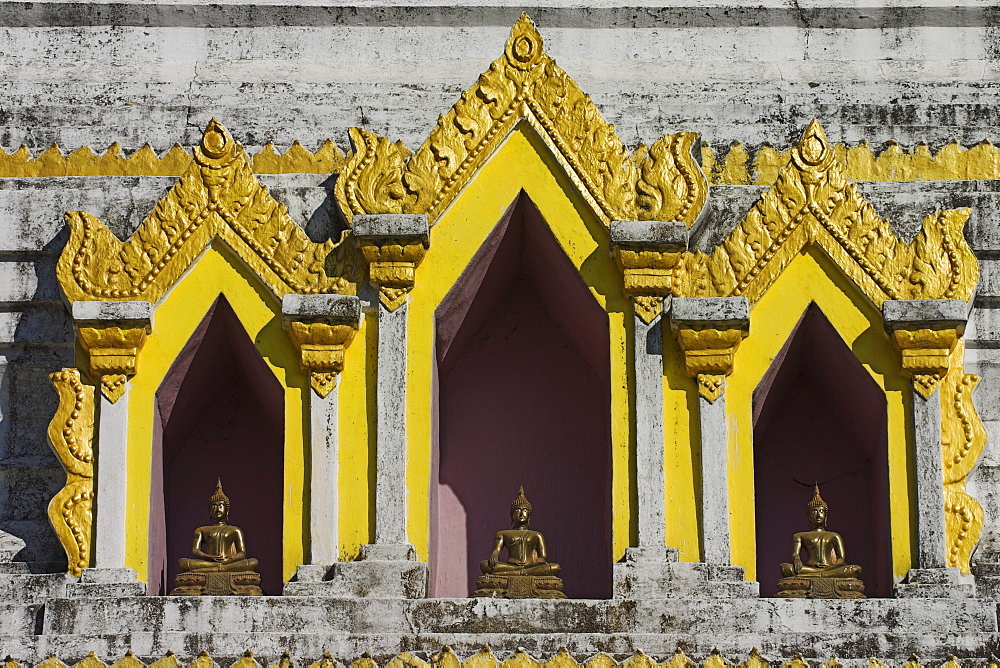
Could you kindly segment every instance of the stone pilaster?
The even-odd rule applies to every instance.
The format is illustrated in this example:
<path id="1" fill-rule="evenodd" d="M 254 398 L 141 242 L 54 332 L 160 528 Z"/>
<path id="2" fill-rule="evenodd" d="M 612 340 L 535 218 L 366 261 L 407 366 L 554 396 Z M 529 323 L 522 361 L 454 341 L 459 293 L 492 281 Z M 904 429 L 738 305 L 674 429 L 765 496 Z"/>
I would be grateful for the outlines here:
<path id="1" fill-rule="evenodd" d="M 100 378 L 101 395 L 98 410 L 98 427 L 95 448 L 95 482 L 93 552 L 94 577 L 100 580 L 114 580 L 124 578 L 126 527 L 128 395 L 130 377 L 137 372 L 137 357 L 152 326 L 152 305 L 145 301 L 78 301 L 72 305 L 72 316 L 79 341 L 89 358 L 90 374 Z M 129 581 L 134 583 L 134 572 Z"/>
<path id="2" fill-rule="evenodd" d="M 353 340 L 361 321 L 360 299 L 352 295 L 321 294 L 317 295 L 286 295 L 282 301 L 283 324 L 300 353 L 302 371 L 309 373 L 313 390 L 310 394 L 310 564 L 331 564 L 337 561 L 339 553 L 338 518 L 338 450 L 337 379 L 344 366 L 344 352 Z"/>
<path id="3" fill-rule="evenodd" d="M 623 273 L 625 294 L 632 300 L 634 308 L 634 351 L 636 426 L 636 468 L 643 473 L 637 476 L 638 548 L 654 556 L 665 554 L 666 540 L 663 404 L 662 315 L 664 299 L 669 296 L 673 269 L 687 244 L 687 226 L 680 222 L 640 221 L 614 221 L 610 231 L 614 256 Z"/>
<path id="4" fill-rule="evenodd" d="M 947 565 L 944 496 L 944 470 L 942 456 L 940 383 L 948 371 L 952 352 L 964 332 L 969 305 L 961 300 L 943 300 L 890 300 L 883 303 L 882 309 L 884 324 L 896 348 L 900 351 L 902 372 L 912 379 L 913 426 L 915 457 L 915 481 L 917 505 L 917 567 L 910 570 L 904 582 L 895 587 L 896 597 L 957 598 L 974 596 L 975 589 L 972 577 L 961 575 L 958 569 Z"/>
<path id="5" fill-rule="evenodd" d="M 669 299 L 673 270 L 687 243 L 688 228 L 684 223 L 656 221 L 615 221 L 611 227 L 612 250 L 624 277 L 624 290 L 634 305 L 634 349 L 636 428 L 636 451 L 638 515 L 638 546 L 627 548 L 624 560 L 614 565 L 614 596 L 627 599 L 692 597 L 720 598 L 756 596 L 756 583 L 743 582 L 743 570 L 728 566 L 728 553 L 723 563 L 685 563 L 679 561 L 677 549 L 666 546 L 665 526 L 668 519 L 665 504 L 663 389 L 663 316 L 665 305 L 672 310 L 677 298 Z"/>
<path id="6" fill-rule="evenodd" d="M 285 584 L 285 595 L 362 596 L 381 598 L 419 598 L 426 594 L 427 565 L 416 560 L 416 553 L 407 536 L 406 479 L 407 455 L 406 403 L 407 336 L 407 298 L 414 285 L 416 271 L 429 245 L 429 230 L 426 216 L 401 214 L 356 215 L 353 220 L 353 232 L 369 270 L 369 279 L 379 292 L 376 400 L 376 447 L 375 544 L 362 546 L 360 561 L 333 563 L 331 567 L 316 565 L 299 568 L 295 582 Z"/>
<path id="7" fill-rule="evenodd" d="M 684 356 L 685 373 L 697 380 L 699 395 L 699 411 L 701 442 L 701 540 L 703 561 L 714 566 L 729 566 L 731 562 L 728 475 L 728 432 L 725 403 L 725 378 L 732 373 L 736 348 L 749 332 L 749 304 L 745 297 L 716 297 L 712 298 L 674 298 L 671 310 L 670 322 Z"/>

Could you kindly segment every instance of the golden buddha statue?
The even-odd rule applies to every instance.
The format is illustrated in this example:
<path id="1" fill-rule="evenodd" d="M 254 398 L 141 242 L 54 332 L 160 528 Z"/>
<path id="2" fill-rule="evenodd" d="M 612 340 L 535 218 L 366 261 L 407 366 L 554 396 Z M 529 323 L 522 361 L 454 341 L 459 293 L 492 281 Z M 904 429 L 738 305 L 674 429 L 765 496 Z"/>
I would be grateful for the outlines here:
<path id="1" fill-rule="evenodd" d="M 807 503 L 807 514 L 812 530 L 794 534 L 792 542 L 792 563 L 780 564 L 782 579 L 778 581 L 778 597 L 830 598 L 864 598 L 864 584 L 860 578 L 861 566 L 845 564 L 845 551 L 843 539 L 839 534 L 827 530 L 828 504 L 820 497 L 819 485 L 815 485 L 812 499 Z M 800 555 L 804 549 L 806 557 L 804 562 Z"/>
<path id="2" fill-rule="evenodd" d="M 228 524 L 230 501 L 223 491 L 220 477 L 215 492 L 208 502 L 212 524 L 196 528 L 192 549 L 193 558 L 183 558 L 179 560 L 180 571 L 170 595 L 261 595 L 260 576 L 256 571 L 258 560 L 246 557 L 245 540 L 241 528 Z"/>
<path id="3" fill-rule="evenodd" d="M 477 580 L 477 588 L 472 597 L 513 598 L 566 598 L 562 591 L 562 581 L 558 576 L 560 565 L 547 562 L 547 553 L 543 535 L 529 528 L 532 506 L 525 496 L 522 486 L 510 509 L 512 529 L 497 532 L 490 558 L 480 563 L 480 568 L 484 575 Z M 500 554 L 505 549 L 507 553 L 507 561 L 500 561 Z"/>

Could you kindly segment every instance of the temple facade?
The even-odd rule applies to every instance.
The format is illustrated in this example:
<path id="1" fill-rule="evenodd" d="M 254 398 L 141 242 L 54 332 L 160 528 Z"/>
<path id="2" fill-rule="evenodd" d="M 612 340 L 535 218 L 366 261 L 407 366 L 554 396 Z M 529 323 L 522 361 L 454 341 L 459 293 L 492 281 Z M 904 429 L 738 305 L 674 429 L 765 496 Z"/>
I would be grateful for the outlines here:
<path id="1" fill-rule="evenodd" d="M 1000 163 L 996 11 L 977 3 L 857 2 L 658 5 L 494 4 L 66 2 L 0 3 L 5 65 L 0 175 L 0 589 L 0 648 L 9 668 L 315 665 L 609 666 L 842 665 L 992 665 L 1000 651 L 1000 449 L 990 437 L 1000 423 L 996 278 L 1000 235 Z"/>

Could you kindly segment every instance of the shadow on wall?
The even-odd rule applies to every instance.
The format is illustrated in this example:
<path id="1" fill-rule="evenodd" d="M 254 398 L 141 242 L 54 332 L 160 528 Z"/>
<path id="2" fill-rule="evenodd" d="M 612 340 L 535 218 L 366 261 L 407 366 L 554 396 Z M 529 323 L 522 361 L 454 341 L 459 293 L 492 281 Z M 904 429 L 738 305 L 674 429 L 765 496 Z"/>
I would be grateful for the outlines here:
<path id="1" fill-rule="evenodd" d="M 561 565 L 566 595 L 578 598 L 609 598 L 611 593 L 610 424 L 610 348 L 607 315 L 595 300 L 530 199 L 522 192 L 481 247 L 436 313 L 437 334 L 439 439 L 432 533 L 432 596 L 465 597 L 474 589 L 480 562 L 489 557 L 495 532 L 510 527 L 509 507 L 522 483 L 533 508 L 531 527 L 545 534 L 550 560 Z"/>

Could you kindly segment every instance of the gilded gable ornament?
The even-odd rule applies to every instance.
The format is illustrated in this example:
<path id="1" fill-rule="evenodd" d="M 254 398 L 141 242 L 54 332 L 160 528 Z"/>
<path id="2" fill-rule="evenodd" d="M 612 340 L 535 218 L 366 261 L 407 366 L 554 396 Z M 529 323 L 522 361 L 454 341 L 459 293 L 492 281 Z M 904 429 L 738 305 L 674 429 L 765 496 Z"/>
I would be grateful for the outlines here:
<path id="1" fill-rule="evenodd" d="M 355 248 L 348 232 L 337 242 L 313 243 L 255 176 L 246 152 L 214 118 L 207 126 L 199 146 L 194 149 L 194 160 L 128 241 L 122 242 L 99 220 L 80 210 L 65 214 L 71 235 L 57 263 L 57 276 L 68 301 L 91 300 L 144 300 L 155 304 L 173 286 L 213 240 L 219 238 L 256 273 L 278 298 L 286 294 L 355 293 L 354 274 Z"/>
<path id="2" fill-rule="evenodd" d="M 648 147 L 642 146 L 630 156 L 613 127 L 606 122 L 593 102 L 544 50 L 543 39 L 527 16 L 523 14 L 514 26 L 503 53 L 439 121 L 422 145 L 412 154 L 403 144 L 357 128 L 350 129 L 353 150 L 336 185 L 336 198 L 349 222 L 355 215 L 381 213 L 425 213 L 432 224 L 488 158 L 520 123 L 526 122 L 549 147 L 565 169 L 572 182 L 606 225 L 615 220 L 675 220 L 693 224 L 706 206 L 708 183 L 692 153 L 699 135 L 692 133 L 669 134 Z"/>
<path id="3" fill-rule="evenodd" d="M 800 142 L 792 149 L 790 162 L 780 170 L 775 185 L 765 192 L 740 223 L 711 253 L 686 253 L 677 264 L 675 286 L 681 296 L 745 296 L 754 304 L 806 244 L 816 244 L 844 271 L 876 307 L 888 299 L 970 299 L 978 279 L 978 263 L 962 232 L 971 209 L 944 210 L 927 216 L 915 240 L 909 244 L 898 238 L 845 176 L 844 164 L 830 145 L 818 121 L 813 120 L 806 129 Z"/>
<path id="4" fill-rule="evenodd" d="M 78 577 L 90 563 L 92 524 L 92 511 L 94 495 L 94 452 L 93 448 L 95 403 L 95 387 L 83 383 L 78 369 L 64 369 L 49 375 L 59 397 L 59 404 L 48 428 L 49 443 L 66 472 L 66 484 L 52 499 L 48 508 L 48 516 L 55 533 L 67 555 L 69 573 Z"/>

